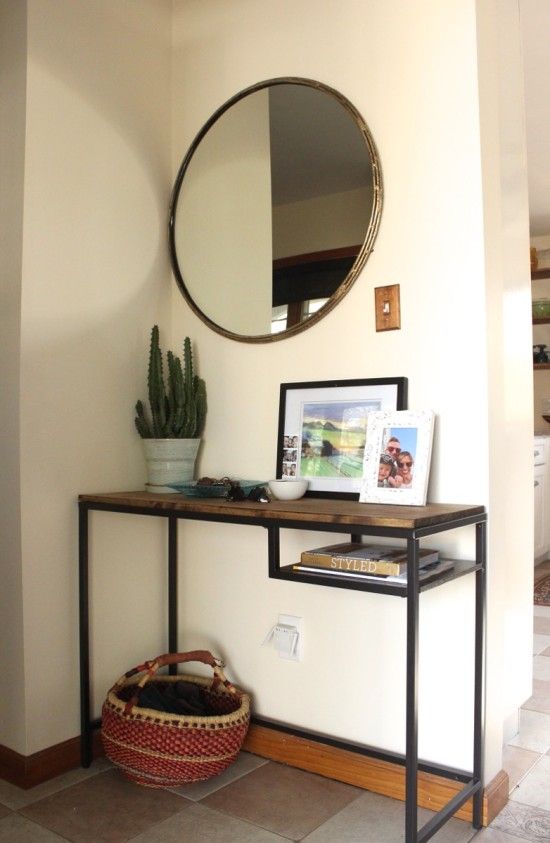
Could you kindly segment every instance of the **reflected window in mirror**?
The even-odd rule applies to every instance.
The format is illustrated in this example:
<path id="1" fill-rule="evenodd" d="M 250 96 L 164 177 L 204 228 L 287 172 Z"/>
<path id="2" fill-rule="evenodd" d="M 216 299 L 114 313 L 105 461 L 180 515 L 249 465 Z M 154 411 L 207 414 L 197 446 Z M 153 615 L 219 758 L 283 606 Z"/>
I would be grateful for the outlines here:
<path id="1" fill-rule="evenodd" d="M 271 334 L 276 334 L 286 330 L 288 319 L 288 305 L 282 305 L 278 306 L 274 306 L 272 309 Z"/>
<path id="2" fill-rule="evenodd" d="M 259 343 L 292 335 L 321 319 L 349 289 L 372 249 L 381 213 L 381 176 L 377 153 L 367 126 L 352 105 L 334 90 L 310 80 L 282 79 L 260 83 L 236 96 L 217 111 L 195 139 L 180 168 L 173 192 L 170 217 L 170 245 L 172 264 L 177 283 L 192 308 L 212 329 L 234 339 Z"/>
<path id="3" fill-rule="evenodd" d="M 290 305 L 282 305 L 272 308 L 272 317 L 271 330 L 272 334 L 280 333 L 295 325 L 311 317 L 321 309 L 327 302 L 328 298 L 314 299 L 299 303 L 299 309 L 293 313 Z"/>

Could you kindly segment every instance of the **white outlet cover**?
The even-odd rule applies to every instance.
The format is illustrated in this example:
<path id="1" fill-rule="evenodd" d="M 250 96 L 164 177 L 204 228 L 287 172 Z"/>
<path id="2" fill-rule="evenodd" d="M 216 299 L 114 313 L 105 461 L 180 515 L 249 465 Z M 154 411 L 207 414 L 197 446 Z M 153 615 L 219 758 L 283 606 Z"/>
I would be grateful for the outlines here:
<path id="1" fill-rule="evenodd" d="M 277 623 L 292 627 L 295 627 L 298 633 L 298 640 L 295 652 L 291 655 L 279 652 L 279 657 L 289 660 L 301 661 L 303 649 L 303 618 L 297 616 L 286 614 L 279 614 L 278 617 Z"/>

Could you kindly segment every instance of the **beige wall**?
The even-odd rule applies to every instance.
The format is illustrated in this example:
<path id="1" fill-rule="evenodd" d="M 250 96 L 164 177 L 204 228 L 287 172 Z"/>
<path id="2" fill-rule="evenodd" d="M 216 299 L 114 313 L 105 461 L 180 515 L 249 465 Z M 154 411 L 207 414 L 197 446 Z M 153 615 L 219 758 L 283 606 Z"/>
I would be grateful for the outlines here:
<path id="1" fill-rule="evenodd" d="M 266 334 L 270 333 L 272 304 L 272 245 L 269 113 L 268 90 L 263 90 L 242 99 L 226 112 L 202 139 L 189 164 L 178 199 L 175 229 L 175 243 L 185 284 L 195 303 L 212 321 L 240 334 Z M 245 309 L 239 305 L 244 299 L 248 303 Z"/>
<path id="2" fill-rule="evenodd" d="M 520 102 L 504 113 L 480 96 L 475 2 L 448 2 L 339 4 L 312 18 L 312 2 L 238 2 L 224 6 L 196 1 L 175 4 L 174 99 L 174 163 L 210 113 L 237 91 L 258 80 L 291 74 L 320 80 L 340 90 L 356 105 L 371 129 L 381 156 L 385 193 L 381 227 L 373 255 L 345 300 L 315 328 L 284 342 L 255 347 L 230 342 L 208 331 L 173 291 L 173 334 L 192 333 L 211 396 L 201 473 L 274 476 L 278 393 L 280 382 L 351 377 L 409 376 L 411 408 L 432 407 L 438 415 L 429 499 L 491 504 L 491 543 L 499 549 L 491 558 L 490 655 L 499 669 L 491 673 L 487 773 L 493 776 L 501 765 L 502 722 L 530 693 L 530 616 L 529 573 L 524 577 L 516 551 L 519 543 L 531 570 L 531 392 L 520 384 L 530 379 L 530 350 L 527 338 L 529 270 L 517 256 L 527 252 L 523 176 L 507 197 L 505 178 L 482 182 L 488 145 L 521 116 Z M 404 738 L 404 605 L 391 599 L 268 581 L 263 531 L 181 525 L 183 539 L 182 646 L 210 645 L 224 654 L 236 678 L 252 690 L 259 714 L 402 751 Z M 472 582 L 463 579 L 422 597 L 420 754 L 468 768 L 471 725 L 463 712 L 471 710 Z M 306 640 L 303 663 L 284 662 L 259 644 L 280 611 L 303 616 Z M 374 286 L 401 283 L 402 331 L 384 335 L 374 332 Z M 522 467 L 513 490 L 491 475 L 490 442 L 497 431 L 501 442 L 511 443 Z M 283 562 L 291 562 L 305 545 L 315 546 L 330 536 L 284 536 Z M 492 379 L 506 394 L 515 389 L 514 412 L 489 411 L 488 396 L 500 400 L 490 386 Z M 458 532 L 441 537 L 441 546 L 456 554 L 472 555 L 471 537 Z M 503 42 L 489 43 L 480 34 L 479 61 L 482 72 L 494 66 Z M 513 491 L 516 507 L 512 551 L 498 539 Z M 514 292 L 502 267 L 507 225 L 517 231 L 507 248 L 517 274 Z M 486 283 L 486 235 L 489 229 L 498 261 Z M 509 660 L 503 645 L 509 617 L 518 643 Z M 345 726 L 340 715 L 342 691 L 352 674 L 357 685 L 346 702 Z M 480 149 L 480 109 L 489 109 L 487 135 Z M 506 312 L 506 323 L 492 324 L 488 312 Z M 237 452 L 226 444 L 241 442 L 245 434 L 248 447 Z M 517 22 L 507 20 L 508 38 L 516 36 Z M 506 227 L 498 212 L 500 202 L 506 201 Z M 490 348 L 511 345 L 503 358 Z M 498 609 L 500 592 L 506 593 L 505 609 Z M 192 75 L 196 84 L 187 89 L 183 81 Z M 508 356 L 514 359 L 513 377 L 507 369 Z"/>
<path id="3" fill-rule="evenodd" d="M 0 0 L 0 164 L 0 314 L 2 337 L 2 353 L 0 360 L 1 399 L 0 404 L 0 534 L 2 538 L 0 604 L 0 675 L 10 677 L 10 693 L 0 694 L 0 744 L 13 741 L 19 745 L 23 745 L 25 724 L 22 603 L 20 479 L 19 474 L 20 442 L 19 438 L 21 255 L 23 220 L 23 198 L 26 64 L 26 5 L 13 0 Z"/>
<path id="4" fill-rule="evenodd" d="M 514 53 L 517 21 L 506 17 L 501 40 L 494 38 L 496 5 L 469 0 L 344 3 L 328 6 L 321 17 L 313 0 L 174 1 L 172 69 L 167 44 L 170 5 L 148 0 L 86 3 L 82 0 L 29 0 L 27 121 L 21 348 L 21 474 L 26 692 L 25 737 L 7 735 L 5 745 L 29 753 L 76 735 L 78 728 L 76 593 L 76 493 L 141 486 L 146 474 L 132 422 L 133 403 L 144 391 L 148 332 L 153 321 L 176 346 L 187 333 L 196 342 L 199 369 L 209 389 L 209 408 L 200 473 L 274 476 L 279 383 L 288 381 L 407 375 L 410 408 L 433 407 L 437 416 L 430 500 L 490 504 L 489 672 L 487 775 L 499 770 L 502 722 L 529 694 L 531 596 L 521 560 L 532 573 L 531 415 L 528 264 L 523 268 L 525 214 L 521 149 L 508 132 L 522 115 L 515 95 L 506 108 L 490 95 L 501 49 Z M 369 124 L 381 157 L 386 200 L 375 250 L 346 299 L 318 325 L 291 340 L 256 346 L 231 342 L 210 331 L 192 314 L 168 276 L 165 221 L 171 179 L 196 132 L 220 104 L 255 81 L 289 74 L 318 79 L 338 89 L 355 104 Z M 208 646 L 226 658 L 231 676 L 252 691 L 257 713 L 400 751 L 404 743 L 404 604 L 391 598 L 268 581 L 264 530 L 181 522 L 181 649 Z M 97 708 L 109 683 L 129 666 L 163 649 L 165 526 L 151 519 L 96 513 L 92 519 L 94 681 Z M 420 751 L 424 757 L 468 768 L 472 675 L 472 583 L 465 578 L 422 595 Z M 304 617 L 305 657 L 301 663 L 282 661 L 260 643 L 280 611 Z M 388 334 L 374 332 L 374 286 L 401 283 L 402 331 Z M 333 536 L 289 533 L 283 539 L 283 562 Z M 441 537 L 442 549 L 472 557 L 473 535 L 458 531 Z M 501 446 L 514 448 L 514 488 L 496 464 Z M 355 683 L 342 717 L 342 694 L 352 675 Z M 503 168 L 512 147 L 514 181 Z M 514 3 L 497 4 L 512 15 Z"/>
<path id="5" fill-rule="evenodd" d="M 486 279 L 486 321 L 489 411 L 489 471 L 490 555 L 488 577 L 488 712 L 502 710 L 506 718 L 505 739 L 509 739 L 517 726 L 517 713 L 513 709 L 531 693 L 531 660 L 526 656 L 532 645 L 533 500 L 531 407 L 532 403 L 532 361 L 530 344 L 531 296 L 528 244 L 529 238 L 522 66 L 517 3 L 479 0 L 478 7 L 481 137 Z M 489 716 L 487 727 L 489 746 L 501 739 L 498 720 Z"/>
<path id="6" fill-rule="evenodd" d="M 78 734 L 77 543 L 76 498 L 81 490 L 136 487 L 144 481 L 140 442 L 133 428 L 133 404 L 145 391 L 145 369 L 149 329 L 155 321 L 166 321 L 166 303 L 170 280 L 165 235 L 167 199 L 171 180 L 169 165 L 169 49 L 170 5 L 156 0 L 77 2 L 70 0 L 29 0 L 22 292 L 21 319 L 21 510 L 25 696 L 25 736 L 12 730 L 3 737 L 7 746 L 28 754 Z M 118 653 L 126 661 L 156 640 L 146 594 L 149 586 L 155 595 L 157 567 L 146 539 L 110 571 L 97 564 L 94 572 L 102 574 L 93 622 L 108 653 L 117 653 L 113 663 L 106 661 L 105 671 L 118 672 Z M 108 537 L 114 548 L 124 523 Z M 94 651 L 97 660 L 103 658 L 100 645 Z M 93 544 L 101 547 L 100 533 Z"/>
<path id="7" fill-rule="evenodd" d="M 280 205 L 273 207 L 273 222 L 274 258 L 278 258 L 300 254 L 362 244 L 365 238 L 372 207 L 372 190 L 362 188 Z"/>

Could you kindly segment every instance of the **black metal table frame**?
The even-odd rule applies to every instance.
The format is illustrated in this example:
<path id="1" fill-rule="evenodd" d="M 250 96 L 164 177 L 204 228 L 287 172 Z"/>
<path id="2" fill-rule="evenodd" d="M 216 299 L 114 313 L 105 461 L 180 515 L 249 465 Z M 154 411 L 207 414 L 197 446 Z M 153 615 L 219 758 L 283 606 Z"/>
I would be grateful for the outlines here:
<path id="1" fill-rule="evenodd" d="M 472 824 L 476 828 L 482 827 L 484 728 L 484 674 L 486 575 L 486 514 L 472 515 L 420 528 L 354 527 L 350 539 L 355 542 L 365 535 L 401 538 L 407 541 L 407 586 L 342 578 L 302 574 L 280 565 L 280 529 L 345 533 L 343 524 L 321 523 L 313 519 L 296 521 L 234 516 L 217 513 L 187 512 L 176 509 L 153 509 L 133 505 L 79 501 L 79 615 L 80 649 L 81 747 L 81 761 L 83 768 L 91 765 L 93 731 L 101 726 L 101 720 L 91 720 L 89 612 L 89 510 L 107 511 L 167 518 L 168 525 L 168 651 L 178 652 L 178 520 L 191 520 L 221 522 L 264 527 L 268 533 L 268 577 L 318 585 L 404 596 L 407 602 L 406 667 L 406 750 L 404 755 L 341 740 L 255 717 L 253 722 L 333 746 L 404 765 L 406 772 L 405 801 L 405 843 L 423 843 L 432 837 L 466 801 L 472 798 L 473 806 Z M 424 590 L 467 573 L 475 573 L 474 705 L 473 724 L 473 770 L 469 772 L 418 760 L 418 666 L 419 644 L 419 594 Z M 456 575 L 447 575 L 424 586 L 419 580 L 418 559 L 420 539 L 430 535 L 471 525 L 476 528 L 475 561 Z M 429 772 L 463 783 L 461 790 L 423 826 L 418 830 L 418 770 Z M 170 671 L 177 672 L 177 665 L 172 665 Z"/>

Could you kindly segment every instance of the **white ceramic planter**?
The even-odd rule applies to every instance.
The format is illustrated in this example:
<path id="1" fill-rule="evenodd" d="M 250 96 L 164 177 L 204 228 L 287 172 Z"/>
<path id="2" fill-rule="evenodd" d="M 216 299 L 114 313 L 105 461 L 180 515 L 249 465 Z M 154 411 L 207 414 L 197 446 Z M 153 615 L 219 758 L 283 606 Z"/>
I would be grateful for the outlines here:
<path id="1" fill-rule="evenodd" d="M 170 484 L 194 479 L 195 463 L 200 443 L 200 438 L 194 439 L 142 439 L 147 467 L 147 479 L 146 490 L 163 494 L 175 491 L 170 488 Z"/>

